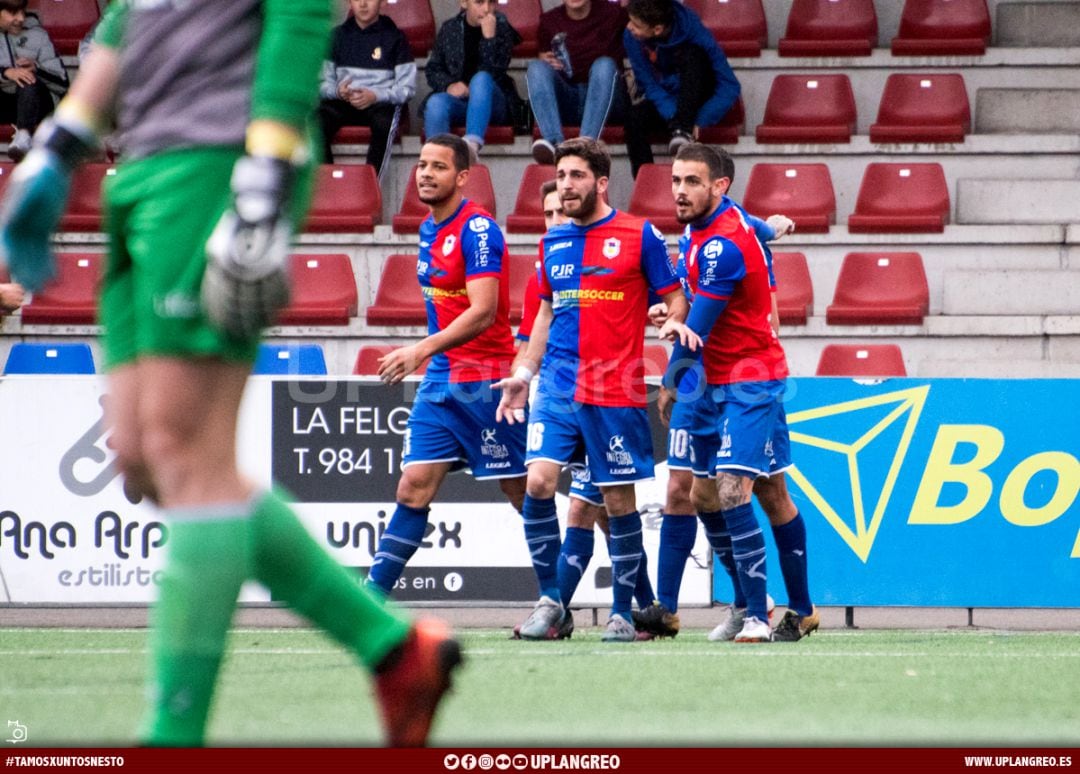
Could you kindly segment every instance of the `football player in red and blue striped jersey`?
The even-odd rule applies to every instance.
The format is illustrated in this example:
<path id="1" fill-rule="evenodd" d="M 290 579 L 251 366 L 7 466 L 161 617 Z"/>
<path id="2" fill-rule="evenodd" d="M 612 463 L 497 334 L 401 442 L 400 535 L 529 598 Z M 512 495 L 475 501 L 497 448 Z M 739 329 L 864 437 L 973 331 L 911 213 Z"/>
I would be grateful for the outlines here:
<path id="1" fill-rule="evenodd" d="M 496 479 L 513 506 L 520 512 L 525 489 L 524 426 L 497 423 L 493 383 L 508 375 L 515 351 L 509 322 L 508 265 L 502 233 L 490 214 L 461 195 L 470 169 L 468 145 L 452 134 L 432 136 L 422 147 L 415 178 L 420 198 L 432 211 L 421 227 L 417 273 L 427 308 L 428 336 L 415 344 L 395 349 L 380 360 L 379 374 L 386 383 L 398 383 L 428 359 L 432 360 L 418 391 L 405 433 L 402 475 L 398 485 L 396 510 L 377 549 L 367 581 L 388 595 L 424 536 L 431 502 L 448 472 L 467 467 L 477 480 Z"/>
<path id="2" fill-rule="evenodd" d="M 643 360 L 643 325 L 652 288 L 671 309 L 666 334 L 681 338 L 684 346 L 695 347 L 698 339 L 681 324 L 688 306 L 660 233 L 647 221 L 613 209 L 605 200 L 611 159 L 602 143 L 585 137 L 561 143 L 556 154 L 556 179 L 564 212 L 572 220 L 543 236 L 540 287 L 542 302 L 526 353 L 518 358 L 514 376 L 500 383 L 503 393 L 499 414 L 509 422 L 518 421 L 534 370 L 539 363 L 540 380 L 529 426 L 527 457 L 529 471 L 524 513 L 529 549 L 551 569 L 540 576 L 540 601 L 521 629 L 522 636 L 540 635 L 561 623 L 567 613 L 559 598 L 556 568 L 560 542 L 553 495 L 561 467 L 588 459 L 593 481 L 601 488 L 609 518 L 613 580 L 613 604 L 604 641 L 633 641 L 636 635 L 629 611 L 642 553 L 641 523 L 635 500 L 634 482 L 653 478 L 651 439 L 647 418 Z"/>

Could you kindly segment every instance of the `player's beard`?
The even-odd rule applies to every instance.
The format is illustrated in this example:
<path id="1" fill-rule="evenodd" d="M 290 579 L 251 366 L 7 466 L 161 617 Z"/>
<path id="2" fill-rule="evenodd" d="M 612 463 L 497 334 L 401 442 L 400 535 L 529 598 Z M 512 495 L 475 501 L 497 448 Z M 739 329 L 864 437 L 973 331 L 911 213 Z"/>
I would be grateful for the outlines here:
<path id="1" fill-rule="evenodd" d="M 434 193 L 428 194 L 423 193 L 418 187 L 418 197 L 422 203 L 431 207 L 436 207 L 448 201 L 454 195 L 454 188 L 452 187 L 445 190 L 436 186 Z"/>
<path id="2" fill-rule="evenodd" d="M 718 203 L 707 197 L 704 202 L 700 207 L 681 212 L 677 208 L 676 213 L 676 219 L 680 224 L 684 224 L 694 223 L 703 219 L 713 212 Z"/>
<path id="3" fill-rule="evenodd" d="M 598 201 L 597 190 L 595 186 L 586 194 L 571 204 L 577 204 L 576 210 L 568 209 L 564 201 L 563 204 L 564 214 L 569 217 L 581 220 L 588 220 L 593 216 L 596 210 Z"/>

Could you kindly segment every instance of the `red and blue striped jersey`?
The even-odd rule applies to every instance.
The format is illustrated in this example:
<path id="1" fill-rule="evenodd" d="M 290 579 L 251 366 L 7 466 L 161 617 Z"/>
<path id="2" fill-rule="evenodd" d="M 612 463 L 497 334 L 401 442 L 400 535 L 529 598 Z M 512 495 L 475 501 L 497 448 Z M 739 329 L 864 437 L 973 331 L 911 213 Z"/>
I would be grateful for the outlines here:
<path id="1" fill-rule="evenodd" d="M 464 199 L 453 215 L 437 224 L 431 215 L 422 223 L 419 232 L 420 245 L 417 273 L 426 308 L 429 335 L 443 330 L 470 306 L 465 283 L 484 277 L 497 277 L 500 281 L 498 307 L 494 323 L 473 339 L 432 358 L 424 378 L 425 385 L 496 380 L 507 375 L 514 356 L 514 346 L 509 321 L 509 263 L 505 260 L 505 242 L 499 227 L 483 208 Z"/>
<path id="2" fill-rule="evenodd" d="M 725 196 L 718 208 L 703 224 L 688 226 L 680 241 L 679 270 L 686 280 L 688 291 L 695 297 L 699 295 L 724 301 L 726 305 L 709 334 L 703 356 L 708 384 L 726 384 L 749 381 L 765 381 L 787 378 L 788 370 L 785 354 L 770 322 L 773 283 L 770 261 L 745 211 Z"/>
<path id="3" fill-rule="evenodd" d="M 644 325 L 647 315 L 650 288 L 661 296 L 680 287 L 661 233 L 646 220 L 616 210 L 607 217 L 587 226 L 565 223 L 547 232 L 541 240 L 542 264 L 539 279 L 540 296 L 552 304 L 553 313 L 546 353 L 542 364 L 539 390 L 591 405 L 625 407 L 645 407 L 646 399 L 643 358 Z"/>

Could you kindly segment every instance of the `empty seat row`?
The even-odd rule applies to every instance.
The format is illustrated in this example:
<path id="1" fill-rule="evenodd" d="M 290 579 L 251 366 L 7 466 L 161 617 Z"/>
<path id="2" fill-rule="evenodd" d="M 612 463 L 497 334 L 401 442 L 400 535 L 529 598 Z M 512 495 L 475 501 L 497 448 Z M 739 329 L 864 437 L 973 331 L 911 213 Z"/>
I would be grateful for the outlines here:
<path id="1" fill-rule="evenodd" d="M 290 257 L 292 297 L 288 306 L 278 314 L 277 325 L 346 325 L 358 313 L 358 297 L 355 276 L 348 256 L 343 254 L 295 254 Z M 22 322 L 26 324 L 57 325 L 94 324 L 97 320 L 97 292 L 103 270 L 104 255 L 98 253 L 59 253 L 56 257 L 56 277 L 39 292 L 35 293 L 21 311 Z"/>
<path id="2" fill-rule="evenodd" d="M 961 143 L 971 128 L 971 111 L 964 80 L 961 74 L 922 74 L 894 73 L 887 78 L 880 102 L 876 122 L 870 126 L 870 141 L 876 143 Z M 844 74 L 798 75 L 781 74 L 774 77 L 766 103 L 762 124 L 756 128 L 755 136 L 759 143 L 847 143 L 856 129 L 856 104 L 849 77 Z"/>
<path id="3" fill-rule="evenodd" d="M 942 165 L 937 163 L 902 163 L 872 162 L 865 169 L 853 213 L 848 218 L 848 230 L 853 233 L 940 233 L 950 221 L 951 198 Z M 780 212 L 793 218 L 800 233 L 824 233 L 837 222 L 836 198 L 828 166 L 822 163 L 800 164 L 759 163 L 752 166 L 742 202 L 747 211 L 762 216 Z M 382 195 L 372 166 L 358 165 L 322 165 L 318 171 L 314 200 L 303 229 L 308 233 L 370 233 L 382 219 Z M 643 164 L 633 186 L 628 209 L 631 213 L 648 218 L 661 230 L 675 235 L 683 229 L 674 216 L 670 192 L 671 164 Z M 86 164 L 73 177 L 69 203 L 60 225 L 60 231 L 96 231 L 101 229 L 101 180 L 114 169 L 106 164 Z M 545 230 L 538 187 L 545 181 L 554 179 L 554 167 L 531 164 L 524 169 L 513 212 L 505 218 L 508 233 L 541 233 Z M 429 209 L 420 201 L 415 185 L 406 185 L 400 211 L 392 219 L 394 233 L 416 234 Z M 495 190 L 487 167 L 478 164 L 472 168 L 464 194 L 497 217 Z M 0 191 L 10 176 L 10 165 L 0 165 Z"/>
<path id="4" fill-rule="evenodd" d="M 929 309 L 929 290 L 921 255 L 913 252 L 855 252 L 847 254 L 843 260 L 832 303 L 826 309 L 826 323 L 839 325 L 921 324 Z M 383 267 L 374 302 L 365 310 L 368 324 L 378 326 L 418 326 L 427 324 L 426 309 L 415 275 L 415 255 L 396 254 L 389 257 Z M 804 325 L 812 313 L 814 296 L 808 263 L 805 254 L 797 252 L 778 252 L 773 255 L 781 325 Z M 521 304 L 529 274 L 534 270 L 535 256 L 512 254 L 510 274 L 511 321 L 515 323 L 520 319 Z"/>
<path id="5" fill-rule="evenodd" d="M 873 0 L 794 0 L 788 16 L 785 33 L 778 46 L 780 56 L 868 56 L 878 41 L 878 23 Z M 906 0 L 901 15 L 899 32 L 890 44 L 893 54 L 912 56 L 943 55 L 979 55 L 985 53 L 991 34 L 991 20 L 985 0 Z M 768 30 L 762 0 L 682 0 L 699 16 L 729 57 L 756 57 L 767 44 Z M 431 50 L 436 34 L 435 18 L 428 0 L 386 0 L 382 9 L 406 34 L 415 57 L 425 57 Z M 541 0 L 496 0 L 496 9 L 507 17 L 524 40 L 512 51 L 516 57 L 531 57 L 549 43 L 536 40 Z"/>
<path id="6" fill-rule="evenodd" d="M 55 343 L 21 342 L 13 345 L 5 363 L 3 375 L 71 375 L 94 374 L 96 370 L 90 346 L 84 343 Z M 902 354 L 898 345 L 830 344 L 823 348 L 816 375 L 885 377 L 906 375 Z M 320 344 L 264 343 L 259 345 L 252 371 L 253 375 L 328 375 L 323 349 Z M 365 344 L 359 348 L 352 373 L 357 375 L 377 376 L 379 359 L 394 349 L 396 345 L 380 344 Z M 643 353 L 646 377 L 662 377 L 667 365 L 668 353 L 664 345 L 646 344 Z M 414 374 L 421 377 L 426 371 L 426 362 Z"/>
<path id="7" fill-rule="evenodd" d="M 971 130 L 971 110 L 963 75 L 956 73 L 892 73 L 887 79 L 879 104 L 877 119 L 870 127 L 869 136 L 874 143 L 960 143 Z M 763 120 L 754 133 L 758 143 L 848 143 L 856 130 L 856 103 L 850 79 L 847 74 L 780 74 L 774 78 L 767 97 Z M 741 97 L 718 125 L 701 129 L 700 140 L 710 144 L 735 144 L 745 129 L 745 107 Z M 334 142 L 363 144 L 371 141 L 368 127 L 342 127 Z M 514 140 L 513 128 L 508 126 L 489 126 L 485 138 L 485 145 L 512 144 Z M 606 126 L 600 136 L 606 143 L 617 145 L 626 143 L 622 126 Z M 564 137 L 570 138 L 578 136 L 579 126 L 563 126 Z M 533 127 L 533 138 L 540 138 L 539 127 Z M 398 137 L 408 131 L 404 121 Z M 464 128 L 454 130 L 463 135 Z"/>
<path id="8" fill-rule="evenodd" d="M 848 218 L 848 230 L 853 233 L 941 233 L 949 222 L 951 201 L 943 167 L 937 163 L 895 163 L 871 162 L 864 172 L 853 212 Z M 751 168 L 741 203 L 748 212 L 764 217 L 778 213 L 785 214 L 795 222 L 797 233 L 825 233 L 837 222 L 836 199 L 828 166 L 822 163 L 802 164 L 778 164 L 758 163 Z M 654 164 L 641 166 L 632 191 L 629 212 L 649 218 L 662 231 L 675 234 L 682 229 L 672 210 L 670 187 L 671 164 Z"/>
<path id="9" fill-rule="evenodd" d="M 928 309 L 928 285 L 919 253 L 881 253 L 850 253 L 844 258 L 832 305 L 827 308 L 826 321 L 830 324 L 920 324 Z M 357 284 L 348 256 L 343 254 L 297 254 L 291 255 L 292 297 L 288 306 L 278 315 L 278 325 L 345 326 L 358 314 Z M 96 293 L 102 270 L 102 254 L 60 253 L 57 257 L 57 277 L 22 309 L 22 322 L 28 324 L 92 324 L 96 322 Z M 427 324 L 426 309 L 416 276 L 415 254 L 392 254 L 384 264 L 374 301 L 364 312 L 368 324 L 378 326 L 419 326 Z M 813 290 L 807 259 L 802 252 L 776 252 L 774 262 L 780 318 L 784 325 L 804 325 L 813 309 Z M 535 257 L 530 254 L 508 254 L 512 324 L 520 322 L 524 292 L 530 275 L 535 269 Z"/>

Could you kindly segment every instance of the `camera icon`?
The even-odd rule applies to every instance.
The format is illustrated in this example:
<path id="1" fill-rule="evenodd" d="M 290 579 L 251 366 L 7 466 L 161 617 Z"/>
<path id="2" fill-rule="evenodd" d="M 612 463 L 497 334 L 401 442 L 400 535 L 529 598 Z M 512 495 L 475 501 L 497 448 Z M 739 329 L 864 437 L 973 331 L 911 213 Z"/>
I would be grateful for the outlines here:
<path id="1" fill-rule="evenodd" d="M 17 720 L 8 720 L 7 725 L 9 738 L 5 739 L 8 743 L 15 744 L 26 742 L 28 738 L 28 728 Z"/>

